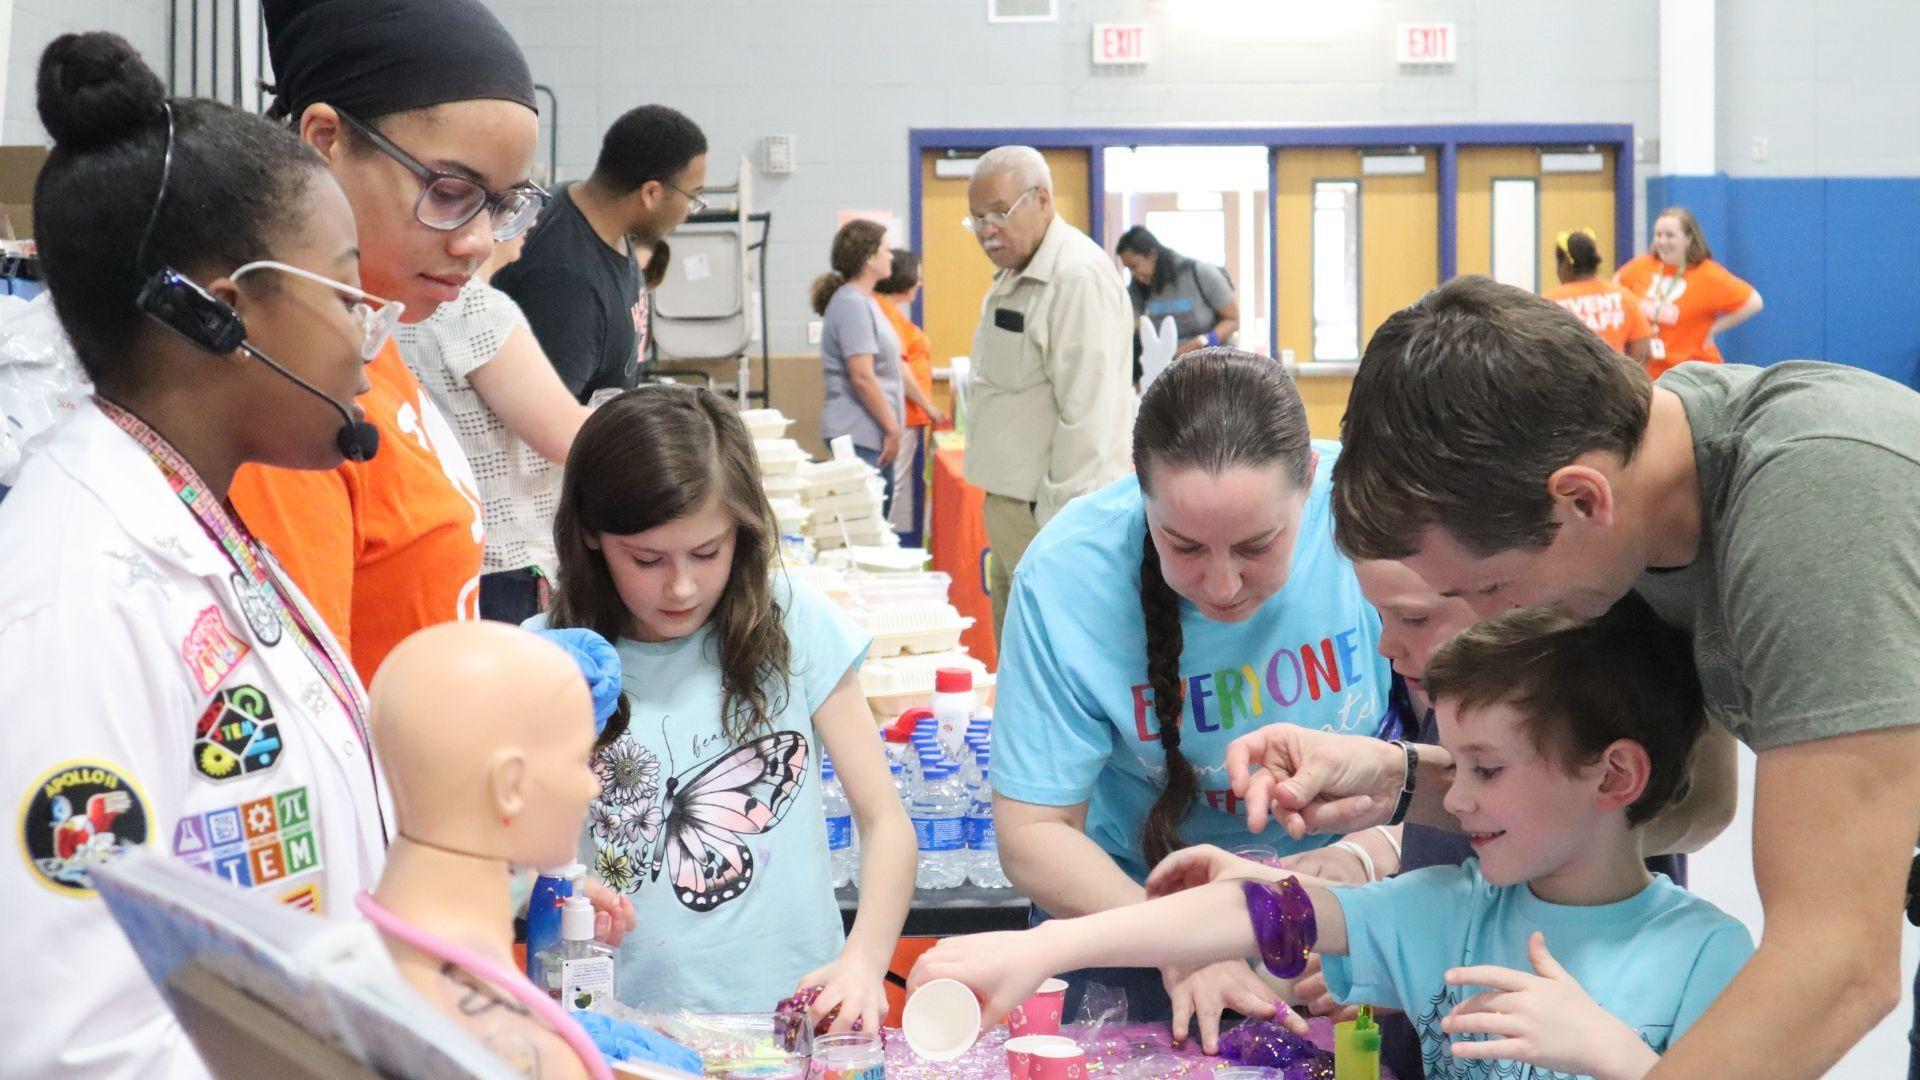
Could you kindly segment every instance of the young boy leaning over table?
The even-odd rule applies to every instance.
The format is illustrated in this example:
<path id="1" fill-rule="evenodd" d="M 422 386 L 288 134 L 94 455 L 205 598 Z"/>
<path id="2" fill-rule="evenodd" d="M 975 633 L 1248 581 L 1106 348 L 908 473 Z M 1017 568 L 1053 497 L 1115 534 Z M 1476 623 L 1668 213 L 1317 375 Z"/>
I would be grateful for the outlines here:
<path id="1" fill-rule="evenodd" d="M 1428 867 L 1369 885 L 1329 887 L 1204 846 L 1175 852 L 1151 873 L 1147 902 L 1023 931 L 948 939 L 922 957 L 911 983 L 956 978 L 981 994 L 991 1024 L 1054 973 L 1092 966 L 1191 964 L 1257 955 L 1279 977 L 1298 975 L 1310 951 L 1321 952 L 1328 989 L 1340 1003 L 1367 1003 L 1406 1011 L 1420 1035 L 1426 1076 L 1450 1080 L 1640 1078 L 1707 1007 L 1754 950 L 1744 925 L 1644 866 L 1637 827 L 1682 795 L 1689 754 L 1705 723 L 1689 644 L 1631 594 L 1593 623 L 1543 608 L 1517 610 L 1464 632 L 1437 651 L 1424 674 L 1444 745 L 1458 765 L 1444 806 L 1458 819 L 1476 854 L 1462 866 Z"/>

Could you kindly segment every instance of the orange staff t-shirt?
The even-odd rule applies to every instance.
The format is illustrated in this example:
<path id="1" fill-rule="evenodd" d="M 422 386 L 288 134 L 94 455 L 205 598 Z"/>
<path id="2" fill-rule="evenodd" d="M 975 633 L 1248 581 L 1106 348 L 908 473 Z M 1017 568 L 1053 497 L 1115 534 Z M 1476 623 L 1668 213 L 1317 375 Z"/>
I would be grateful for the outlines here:
<path id="1" fill-rule="evenodd" d="M 1723 357 L 1708 337 L 1715 319 L 1744 305 L 1755 291 L 1752 286 L 1709 258 L 1678 274 L 1649 252 L 1623 265 L 1614 279 L 1636 297 L 1657 334 L 1653 360 L 1648 365 L 1649 374 L 1656 377 L 1670 367 L 1691 359 L 1720 364 Z"/>
<path id="2" fill-rule="evenodd" d="M 1559 285 L 1547 290 L 1543 295 L 1576 315 L 1617 351 L 1626 353 L 1628 344 L 1654 337 L 1655 333 L 1635 297 L 1620 286 L 1608 281 L 1596 279 Z"/>
<path id="3" fill-rule="evenodd" d="M 932 400 L 932 368 L 930 356 L 930 338 L 894 302 L 884 296 L 876 296 L 879 305 L 898 336 L 902 347 L 902 363 L 927 400 Z M 929 425 L 932 418 L 910 397 L 905 400 L 905 426 L 918 427 Z"/>
<path id="4" fill-rule="evenodd" d="M 370 683 L 382 660 L 404 637 L 428 625 L 478 617 L 478 587 L 484 540 L 482 508 L 473 474 L 452 431 L 389 341 L 368 368 L 371 390 L 357 400 L 380 433 L 379 452 L 367 463 L 346 462 L 331 471 L 296 471 L 246 464 L 236 474 L 229 497 L 249 529 L 269 547 L 350 655 L 363 683 Z"/>

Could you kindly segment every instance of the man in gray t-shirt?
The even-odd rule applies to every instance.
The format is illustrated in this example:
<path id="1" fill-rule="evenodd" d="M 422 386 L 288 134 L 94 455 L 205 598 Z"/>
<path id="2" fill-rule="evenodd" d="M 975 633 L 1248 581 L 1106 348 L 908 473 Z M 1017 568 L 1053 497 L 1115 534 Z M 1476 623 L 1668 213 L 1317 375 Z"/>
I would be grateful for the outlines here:
<path id="1" fill-rule="evenodd" d="M 1451 281 L 1387 320 L 1370 341 L 1351 394 L 1333 486 L 1338 541 L 1353 558 L 1399 558 L 1445 595 L 1466 598 L 1484 618 L 1515 606 L 1550 604 L 1594 615 L 1637 588 L 1667 620 L 1692 631 L 1708 713 L 1757 752 L 1752 851 L 1766 921 L 1759 949 L 1718 1000 L 1669 1051 L 1651 1076 L 1819 1077 L 1900 1001 L 1899 918 L 1920 822 L 1920 393 L 1857 369 L 1797 362 L 1765 369 L 1685 363 L 1655 383 L 1556 305 L 1482 277 Z M 1403 787 L 1414 791 L 1411 820 L 1445 823 L 1446 752 L 1420 746 L 1413 778 L 1399 748 L 1275 725 L 1236 744 L 1228 765 L 1258 824 L 1274 809 L 1300 814 L 1315 831 L 1352 831 L 1379 813 L 1340 798 L 1370 794 L 1374 807 L 1395 807 Z"/>

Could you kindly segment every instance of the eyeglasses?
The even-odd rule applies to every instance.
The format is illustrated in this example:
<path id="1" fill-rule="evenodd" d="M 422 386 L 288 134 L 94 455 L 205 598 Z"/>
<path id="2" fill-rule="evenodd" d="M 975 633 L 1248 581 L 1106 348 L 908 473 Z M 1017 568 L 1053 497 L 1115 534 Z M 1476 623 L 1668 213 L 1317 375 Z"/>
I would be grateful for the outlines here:
<path id="1" fill-rule="evenodd" d="M 965 229 L 977 235 L 989 227 L 997 229 L 1004 227 L 1013 213 L 1038 187 L 1028 187 L 1004 212 L 988 212 L 978 216 L 969 215 L 963 218 L 961 223 Z"/>
<path id="2" fill-rule="evenodd" d="M 306 270 L 276 261 L 264 260 L 242 265 L 227 276 L 236 282 L 244 275 L 256 270 L 274 270 L 328 286 L 357 301 L 349 311 L 360 339 L 360 355 L 363 360 L 370 361 L 376 357 L 390 336 L 405 310 L 403 303 L 379 298 L 359 289 Z"/>
<path id="3" fill-rule="evenodd" d="M 684 190 L 669 181 L 661 180 L 662 185 L 680 194 L 689 201 L 691 213 L 697 215 L 705 212 L 710 204 L 702 198 Z"/>
<path id="4" fill-rule="evenodd" d="M 497 242 L 512 239 L 530 226 L 551 195 L 533 182 L 518 184 L 497 195 L 472 179 L 427 167 L 363 121 L 336 107 L 335 111 L 346 124 L 414 174 L 423 187 L 413 209 L 416 219 L 431 229 L 449 232 L 463 227 L 484 209 L 490 213 L 493 237 Z"/>

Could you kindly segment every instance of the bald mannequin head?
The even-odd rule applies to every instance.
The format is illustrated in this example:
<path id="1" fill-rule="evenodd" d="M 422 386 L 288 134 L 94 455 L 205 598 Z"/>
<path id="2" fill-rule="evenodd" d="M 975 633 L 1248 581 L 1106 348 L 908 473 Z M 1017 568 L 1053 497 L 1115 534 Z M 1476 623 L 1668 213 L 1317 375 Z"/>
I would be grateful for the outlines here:
<path id="1" fill-rule="evenodd" d="M 588 763 L 595 736 L 591 696 L 577 664 L 564 650 L 526 631 L 498 622 L 443 623 L 408 636 L 385 660 L 371 686 L 371 737 L 393 793 L 399 834 L 416 842 L 525 866 L 559 865 L 572 859 L 587 808 L 599 785 Z"/>
<path id="2" fill-rule="evenodd" d="M 969 214 L 980 226 L 975 232 L 982 249 L 997 268 L 1019 271 L 1025 269 L 1040 245 L 1055 217 L 1050 169 L 1042 153 L 1028 146 L 1003 146 L 988 151 L 978 161 L 968 188 Z"/>

